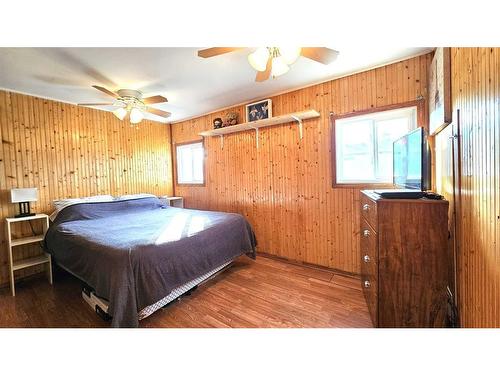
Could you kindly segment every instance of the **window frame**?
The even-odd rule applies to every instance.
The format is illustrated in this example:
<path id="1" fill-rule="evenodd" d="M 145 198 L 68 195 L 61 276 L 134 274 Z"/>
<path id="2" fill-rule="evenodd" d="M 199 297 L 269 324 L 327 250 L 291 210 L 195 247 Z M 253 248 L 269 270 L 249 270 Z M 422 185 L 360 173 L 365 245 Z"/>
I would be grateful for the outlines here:
<path id="1" fill-rule="evenodd" d="M 175 183 L 177 186 L 196 187 L 206 187 L 206 156 L 205 143 L 203 138 L 199 139 L 190 141 L 175 143 L 173 148 L 174 156 L 174 161 Z M 203 175 L 203 183 L 196 183 L 188 182 L 190 183 L 179 182 L 178 174 L 177 151 L 178 146 L 184 146 L 192 144 L 196 144 L 201 142 L 203 151 L 203 163 L 202 167 Z"/>
<path id="2" fill-rule="evenodd" d="M 374 113 L 407 108 L 410 107 L 416 107 L 416 128 L 423 127 L 428 130 L 427 122 L 424 122 L 425 117 L 425 101 L 424 98 L 402 103 L 370 108 L 370 109 L 359 111 L 355 111 L 338 115 L 332 112 L 330 114 L 331 151 L 332 188 L 353 188 L 360 189 L 369 188 L 392 188 L 394 184 L 390 183 L 337 183 L 337 175 L 336 171 L 337 167 L 337 158 L 336 141 L 335 137 L 336 131 L 335 125 L 337 120 L 366 115 Z"/>

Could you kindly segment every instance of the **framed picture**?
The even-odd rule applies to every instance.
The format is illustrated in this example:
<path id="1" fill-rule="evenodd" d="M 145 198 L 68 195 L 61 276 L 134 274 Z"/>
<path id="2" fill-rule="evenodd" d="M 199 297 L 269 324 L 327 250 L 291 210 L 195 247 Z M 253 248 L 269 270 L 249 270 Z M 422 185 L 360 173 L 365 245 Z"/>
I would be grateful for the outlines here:
<path id="1" fill-rule="evenodd" d="M 272 103 L 271 99 L 268 99 L 257 102 L 246 105 L 246 122 L 250 122 L 265 119 L 272 117 Z"/>
<path id="2" fill-rule="evenodd" d="M 451 98 L 451 71 L 450 48 L 443 48 L 441 47 L 436 49 L 430 68 L 429 77 L 429 112 L 430 116 L 429 123 L 429 127 L 430 135 L 434 135 L 441 130 L 452 121 Z"/>

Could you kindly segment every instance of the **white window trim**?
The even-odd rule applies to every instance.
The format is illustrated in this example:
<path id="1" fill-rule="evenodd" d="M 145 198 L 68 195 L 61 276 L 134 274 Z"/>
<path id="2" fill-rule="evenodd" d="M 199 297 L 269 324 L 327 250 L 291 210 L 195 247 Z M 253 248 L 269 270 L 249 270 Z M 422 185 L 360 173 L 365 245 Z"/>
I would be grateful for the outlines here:
<path id="1" fill-rule="evenodd" d="M 355 115 L 347 117 L 335 119 L 335 126 L 333 130 L 335 133 L 335 143 L 334 147 L 335 153 L 335 178 L 334 185 L 342 186 L 343 185 L 373 185 L 377 184 L 384 185 L 391 184 L 393 181 L 384 181 L 379 179 L 361 180 L 339 180 L 339 178 L 342 174 L 342 165 L 341 161 L 343 160 L 342 149 L 338 143 L 340 139 L 338 131 L 338 123 L 341 122 L 343 126 L 350 123 L 366 120 L 370 120 L 372 122 L 371 131 L 375 133 L 372 136 L 374 143 L 372 149 L 374 160 L 374 167 L 377 171 L 378 156 L 377 158 L 378 152 L 377 146 L 378 146 L 376 126 L 376 122 L 394 118 L 398 112 L 402 113 L 409 112 L 413 113 L 409 127 L 408 132 L 414 131 L 417 127 L 418 115 L 418 106 L 416 105 L 393 109 L 381 110 L 376 112 L 372 112 L 365 114 Z"/>
<path id="2" fill-rule="evenodd" d="M 202 139 L 198 141 L 188 142 L 175 145 L 175 151 L 176 161 L 175 159 L 176 167 L 176 184 L 179 185 L 200 185 L 200 186 L 205 184 L 205 170 L 204 161 L 203 159 L 202 174 L 202 180 L 180 181 L 180 163 L 181 159 L 179 155 L 179 148 L 188 147 L 192 148 L 195 145 L 201 144 L 201 148 L 204 156 L 204 143 Z"/>

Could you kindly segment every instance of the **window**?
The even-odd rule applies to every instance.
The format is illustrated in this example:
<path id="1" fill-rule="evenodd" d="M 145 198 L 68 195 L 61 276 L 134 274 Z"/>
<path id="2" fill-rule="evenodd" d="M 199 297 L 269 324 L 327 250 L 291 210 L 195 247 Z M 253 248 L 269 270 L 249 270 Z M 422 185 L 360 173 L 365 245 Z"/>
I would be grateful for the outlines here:
<path id="1" fill-rule="evenodd" d="M 176 145 L 177 179 L 177 184 L 195 184 L 204 185 L 204 150 L 202 140 L 194 142 Z"/>
<path id="2" fill-rule="evenodd" d="M 416 128 L 417 116 L 417 106 L 409 107 L 335 119 L 334 125 L 335 153 L 335 163 L 334 184 L 381 184 L 392 183 L 392 144 L 397 139 Z"/>

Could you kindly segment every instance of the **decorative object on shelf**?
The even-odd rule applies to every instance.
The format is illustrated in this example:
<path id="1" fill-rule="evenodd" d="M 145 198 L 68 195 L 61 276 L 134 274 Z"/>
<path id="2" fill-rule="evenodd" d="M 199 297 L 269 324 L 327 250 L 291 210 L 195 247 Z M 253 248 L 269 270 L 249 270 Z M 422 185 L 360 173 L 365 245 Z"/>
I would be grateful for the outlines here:
<path id="1" fill-rule="evenodd" d="M 451 69 L 450 48 L 443 48 L 441 47 L 436 49 L 430 68 L 429 77 L 429 112 L 430 116 L 429 123 L 430 135 L 436 134 L 452 121 L 451 96 Z"/>
<path id="2" fill-rule="evenodd" d="M 246 122 L 250 122 L 265 119 L 272 118 L 272 101 L 273 100 L 269 99 L 264 100 L 246 105 Z"/>
<path id="3" fill-rule="evenodd" d="M 153 104 L 164 103 L 168 101 L 165 97 L 158 95 L 143 98 L 142 92 L 138 90 L 126 89 L 121 89 L 116 92 L 111 91 L 103 87 L 94 85 L 93 87 L 98 90 L 101 91 L 115 99 L 114 103 L 80 103 L 79 106 L 112 106 L 119 107 L 112 112 L 118 119 L 123 120 L 128 116 L 131 123 L 133 124 L 137 124 L 142 121 L 146 112 L 153 114 L 164 119 L 170 116 L 172 114 L 149 106 Z"/>
<path id="4" fill-rule="evenodd" d="M 228 112 L 226 115 L 226 121 L 224 126 L 229 126 L 236 125 L 238 122 L 238 113 L 236 112 Z"/>
<path id="5" fill-rule="evenodd" d="M 251 122 L 246 122 L 244 123 L 226 127 L 219 129 L 210 130 L 199 133 L 200 136 L 205 137 L 209 137 L 220 136 L 221 148 L 223 148 L 223 141 L 224 135 L 246 131 L 250 130 L 254 130 L 256 135 L 256 147 L 259 148 L 259 129 L 286 123 L 296 122 L 299 133 L 299 138 L 303 139 L 303 120 L 305 120 L 320 117 L 320 113 L 312 109 L 291 113 Z"/>
<path id="6" fill-rule="evenodd" d="M 215 118 L 213 121 L 213 123 L 214 129 L 218 129 L 223 127 L 223 123 L 221 118 Z"/>
<path id="7" fill-rule="evenodd" d="M 38 198 L 38 193 L 37 188 L 16 188 L 16 189 L 10 189 L 11 203 L 19 203 L 19 214 L 15 216 L 17 218 L 31 216 L 35 216 L 35 213 L 31 213 L 30 206 L 30 202 L 36 202 Z"/>

